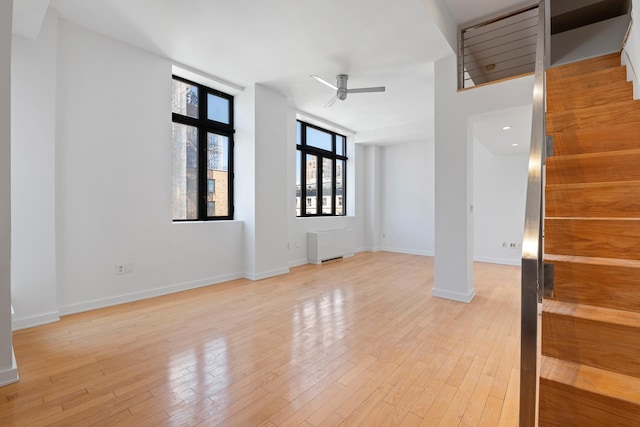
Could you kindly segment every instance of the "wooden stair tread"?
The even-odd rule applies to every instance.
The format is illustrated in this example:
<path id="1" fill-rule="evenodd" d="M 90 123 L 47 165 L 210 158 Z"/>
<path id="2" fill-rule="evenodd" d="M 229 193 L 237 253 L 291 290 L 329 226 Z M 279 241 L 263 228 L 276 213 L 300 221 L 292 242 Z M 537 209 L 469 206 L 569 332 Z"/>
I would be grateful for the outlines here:
<path id="1" fill-rule="evenodd" d="M 561 90 L 568 86 L 574 87 L 579 86 L 584 89 L 599 86 L 606 85 L 613 81 L 619 81 L 626 82 L 626 66 L 620 65 L 614 67 L 601 69 L 576 76 L 576 75 L 560 78 L 547 78 L 547 82 L 546 86 L 547 92 L 552 91 Z"/>
<path id="2" fill-rule="evenodd" d="M 623 124 L 618 124 L 605 127 L 564 131 L 549 133 L 553 138 L 554 151 L 554 156 L 558 156 L 587 153 L 615 151 L 638 148 L 640 147 L 640 123 L 627 123 Z"/>
<path id="3" fill-rule="evenodd" d="M 574 263 L 607 266 L 623 267 L 636 268 L 640 268 L 640 260 L 624 259 L 579 256 L 569 255 L 545 254 L 544 257 L 545 261 L 554 262 L 569 262 Z"/>
<path id="4" fill-rule="evenodd" d="M 635 405 L 640 405 L 640 378 L 630 376 L 606 370 L 557 359 L 545 356 L 541 356 L 540 378 L 545 380 L 563 384 L 597 394 L 623 400 Z"/>
<path id="5" fill-rule="evenodd" d="M 640 154 L 640 147 L 632 149 L 624 150 L 619 150 L 602 152 L 590 153 L 580 153 L 568 155 L 561 156 L 555 155 L 546 159 L 548 161 L 568 160 L 577 159 L 589 159 L 609 157 L 622 156 L 629 155 Z"/>
<path id="6" fill-rule="evenodd" d="M 542 337 L 541 354 L 544 355 L 640 378 L 640 312 L 628 311 L 546 299 L 543 303 L 541 320 L 542 328 Z"/>
<path id="7" fill-rule="evenodd" d="M 632 99 L 613 102 L 604 105 L 599 105 L 565 111 L 549 112 L 546 115 L 547 119 L 547 132 L 554 132 L 578 129 L 587 129 L 608 126 L 612 123 L 640 123 L 640 102 Z"/>
<path id="8" fill-rule="evenodd" d="M 579 85 L 575 84 L 574 85 L 566 84 L 562 86 L 549 88 L 547 90 L 547 112 L 559 112 L 569 110 L 577 110 L 585 108 L 606 105 L 612 102 L 625 101 L 633 99 L 633 87 L 631 82 L 613 80 L 603 83 L 596 81 L 590 85 L 584 82 Z"/>
<path id="9" fill-rule="evenodd" d="M 544 262 L 553 264 L 554 278 L 554 300 L 630 311 L 640 312 L 640 261 L 627 259 L 544 254 Z"/>
<path id="10" fill-rule="evenodd" d="M 573 317 L 574 318 L 586 319 L 590 321 L 605 323 L 622 326 L 636 328 L 640 328 L 640 313 L 630 311 L 618 310 L 609 308 L 599 307 L 582 304 L 571 303 L 549 299 L 544 299 L 542 308 L 543 312 Z"/>
<path id="11" fill-rule="evenodd" d="M 593 58 L 548 68 L 546 71 L 547 75 L 547 79 L 561 79 L 567 77 L 577 76 L 591 73 L 600 70 L 616 67 L 621 65 L 621 60 L 620 53 L 613 53 Z"/>
<path id="12" fill-rule="evenodd" d="M 640 148 L 631 150 L 611 151 L 595 153 L 575 154 L 564 156 L 555 156 L 546 159 L 546 181 L 548 185 L 564 184 L 627 181 L 640 181 Z"/>
<path id="13" fill-rule="evenodd" d="M 571 255 L 593 257 L 615 258 L 619 259 L 626 258 L 640 260 L 640 219 L 634 218 L 545 218 L 545 227 L 544 251 L 548 254 Z"/>
<path id="14" fill-rule="evenodd" d="M 640 198 L 629 197 L 629 194 L 640 194 L 640 181 L 613 181 L 611 182 L 600 182 L 557 184 L 547 185 L 545 189 L 545 207 L 546 217 L 603 217 L 603 216 L 620 218 L 631 217 L 640 217 Z"/>

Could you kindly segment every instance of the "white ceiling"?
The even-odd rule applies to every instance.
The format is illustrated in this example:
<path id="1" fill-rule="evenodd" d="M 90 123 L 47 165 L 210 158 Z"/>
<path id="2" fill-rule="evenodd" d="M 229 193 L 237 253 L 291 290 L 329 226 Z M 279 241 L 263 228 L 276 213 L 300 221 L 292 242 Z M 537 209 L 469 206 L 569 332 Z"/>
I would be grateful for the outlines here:
<path id="1" fill-rule="evenodd" d="M 528 153 L 530 147 L 532 120 L 532 105 L 526 105 L 517 107 L 485 113 L 471 118 L 473 129 L 473 133 L 475 140 L 483 145 L 491 152 L 495 155 L 507 155 Z M 505 127 L 509 127 L 509 129 L 502 129 Z"/>
<path id="2" fill-rule="evenodd" d="M 169 58 L 179 63 L 240 86 L 260 83 L 284 93 L 294 108 L 360 133 L 359 142 L 384 143 L 424 140 L 432 138 L 434 109 L 433 62 L 454 53 L 428 12 L 425 3 L 444 5 L 457 25 L 483 18 L 523 4 L 521 0 L 328 0 L 320 1 L 292 0 L 51 0 L 49 5 L 65 19 L 127 43 Z M 316 74 L 332 82 L 340 73 L 349 74 L 349 87 L 386 85 L 385 93 L 352 94 L 329 109 L 323 107 L 334 93 L 308 76 Z M 398 136 L 395 140 L 387 129 L 394 129 Z M 44 0 L 27 0 L 40 3 Z"/>

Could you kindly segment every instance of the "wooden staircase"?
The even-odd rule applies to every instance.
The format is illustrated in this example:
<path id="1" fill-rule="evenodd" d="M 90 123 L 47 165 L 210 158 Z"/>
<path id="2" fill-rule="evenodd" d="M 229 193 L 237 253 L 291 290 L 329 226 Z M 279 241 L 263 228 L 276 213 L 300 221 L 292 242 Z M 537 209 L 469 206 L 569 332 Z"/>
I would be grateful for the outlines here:
<path id="1" fill-rule="evenodd" d="M 620 54 L 612 54 L 547 70 L 547 132 L 553 136 L 554 156 L 547 159 L 545 213 L 545 262 L 554 264 L 555 296 L 543 301 L 539 413 L 539 426 L 640 426 L 640 101 L 633 101 L 631 83 L 626 82 L 624 67 L 620 66 Z"/>

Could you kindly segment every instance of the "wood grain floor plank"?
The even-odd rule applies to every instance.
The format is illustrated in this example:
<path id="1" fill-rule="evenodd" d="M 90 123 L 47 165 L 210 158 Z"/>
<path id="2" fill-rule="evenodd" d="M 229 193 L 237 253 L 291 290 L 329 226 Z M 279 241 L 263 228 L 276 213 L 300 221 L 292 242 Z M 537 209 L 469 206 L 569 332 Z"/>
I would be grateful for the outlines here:
<path id="1" fill-rule="evenodd" d="M 510 373 L 516 368 L 519 313 L 519 267 L 474 264 L 476 297 L 470 305 L 432 297 L 433 258 L 384 252 L 360 253 L 349 259 L 325 264 L 295 267 L 290 274 L 253 282 L 242 279 L 185 292 L 63 317 L 59 322 L 14 333 L 14 346 L 20 372 L 21 382 L 0 388 L 0 426 L 86 425 L 157 426 L 180 425 L 330 426 L 339 425 L 425 425 L 463 413 L 462 421 L 497 426 L 504 405 L 518 406 L 509 400 Z M 471 377 L 478 377 L 473 388 Z"/>

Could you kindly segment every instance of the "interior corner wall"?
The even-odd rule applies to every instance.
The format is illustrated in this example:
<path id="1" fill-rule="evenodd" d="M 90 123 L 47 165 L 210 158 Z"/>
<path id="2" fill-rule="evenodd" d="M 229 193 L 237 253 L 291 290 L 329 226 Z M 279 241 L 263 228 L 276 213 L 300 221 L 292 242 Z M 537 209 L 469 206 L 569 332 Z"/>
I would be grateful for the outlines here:
<path id="1" fill-rule="evenodd" d="M 96 33 L 60 19 L 58 26 L 58 50 L 56 122 L 56 243 L 58 300 L 61 315 L 212 284 L 240 277 L 243 273 L 242 221 L 220 221 L 177 223 L 172 222 L 171 89 L 172 61 Z M 123 274 L 115 274 L 118 263 L 130 264 L 133 271 Z"/>
<path id="2" fill-rule="evenodd" d="M 0 386 L 17 381 L 18 377 L 17 370 L 13 356 L 11 314 L 11 161 L 11 57 L 12 35 L 12 1 L 2 1 L 0 5 Z"/>
<path id="3" fill-rule="evenodd" d="M 631 21 L 632 23 L 622 55 L 622 61 L 623 65 L 626 65 L 627 81 L 633 81 L 634 99 L 640 99 L 640 14 L 640 0 L 632 0 Z"/>
<path id="4" fill-rule="evenodd" d="M 57 15 L 50 11 L 45 18 L 37 39 L 28 39 L 17 35 L 13 36 L 12 67 L 12 143 L 11 158 L 12 166 L 12 302 L 14 307 L 13 326 L 14 330 L 58 320 L 55 239 L 55 124 L 57 62 Z"/>
<path id="5" fill-rule="evenodd" d="M 364 158 L 364 146 L 354 143 L 352 136 L 347 136 L 347 212 L 346 216 L 326 217 L 310 217 L 300 218 L 296 216 L 296 202 L 295 198 L 296 184 L 296 131 L 297 111 L 291 108 L 288 115 L 287 134 L 287 209 L 285 213 L 287 220 L 287 241 L 288 263 L 290 267 L 308 264 L 307 247 L 307 233 L 311 232 L 344 229 L 353 229 L 355 233 L 355 247 L 356 253 L 365 250 L 364 238 L 365 234 L 364 224 L 362 219 L 365 211 L 364 180 L 365 169 Z"/>
<path id="6" fill-rule="evenodd" d="M 386 251 L 430 256 L 434 256 L 434 180 L 435 176 L 434 147 L 433 140 L 383 146 L 382 151 L 382 217 L 382 249 Z"/>
<path id="7" fill-rule="evenodd" d="M 365 235 L 365 250 L 375 252 L 381 250 L 382 240 L 382 155 L 382 147 L 375 145 L 366 145 L 364 156 L 365 170 L 365 181 L 364 185 L 365 203 L 364 221 Z"/>
<path id="8" fill-rule="evenodd" d="M 256 213 L 255 230 L 255 248 L 256 252 L 255 271 L 247 272 L 254 278 L 268 277 L 288 272 L 287 245 L 287 198 L 292 196 L 287 191 L 287 146 L 288 106 L 286 96 L 257 83 L 255 90 L 255 206 Z"/>
<path id="9" fill-rule="evenodd" d="M 286 96 L 259 84 L 255 84 L 246 88 L 236 99 L 236 133 L 235 137 L 236 175 L 235 183 L 236 205 L 236 218 L 244 223 L 244 276 L 252 280 L 257 280 L 288 272 L 287 241 L 287 199 L 290 195 L 287 191 L 287 157 L 289 112 Z"/>
<path id="10" fill-rule="evenodd" d="M 256 113 L 255 106 L 255 84 L 247 87 L 234 98 L 235 113 L 234 120 L 235 124 L 234 147 L 234 168 L 235 172 L 234 183 L 234 192 L 235 218 L 243 223 L 242 245 L 243 249 L 242 257 L 243 263 L 243 275 L 253 274 L 256 270 L 256 211 L 255 207 L 256 191 L 256 147 L 255 143 L 256 137 L 255 117 Z"/>
<path id="11" fill-rule="evenodd" d="M 436 62 L 435 68 L 435 164 L 435 277 L 433 295 L 469 303 L 475 293 L 473 285 L 473 138 L 470 117 L 476 114 L 518 106 L 531 104 L 533 96 L 533 75 L 525 76 L 494 84 L 461 91 L 457 90 L 457 67 L 455 54 Z"/>
<path id="12" fill-rule="evenodd" d="M 473 149 L 474 165 L 474 260 L 484 262 L 512 265 L 520 265 L 522 250 L 521 245 L 523 236 L 526 201 L 526 191 L 528 171 L 528 153 L 497 155 L 491 152 L 483 145 L 476 142 Z M 510 246 L 515 243 L 515 247 Z"/>

